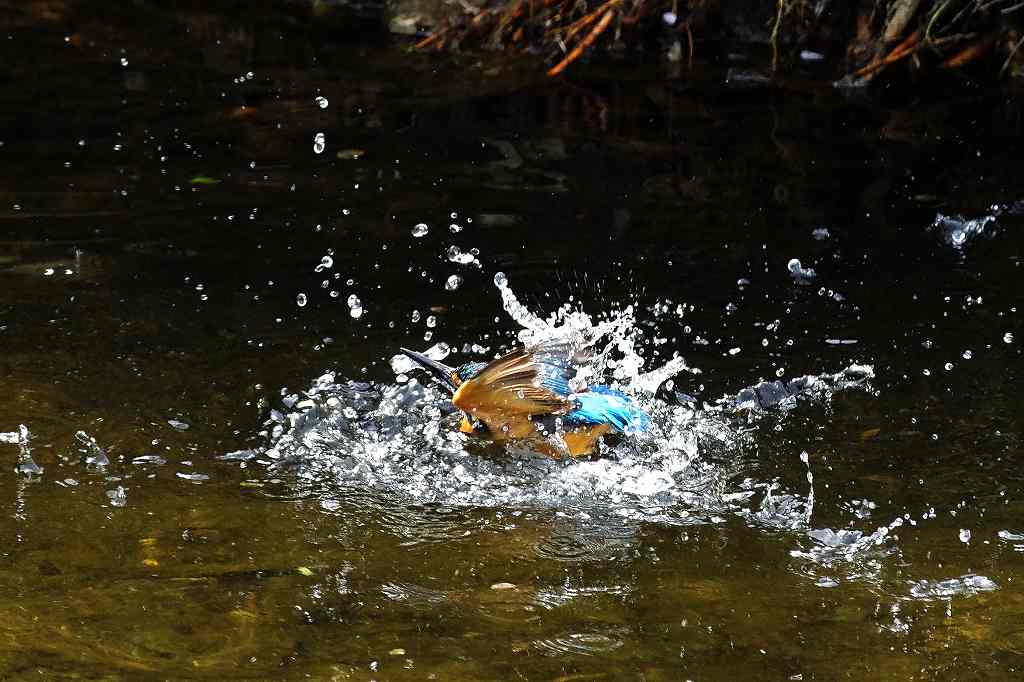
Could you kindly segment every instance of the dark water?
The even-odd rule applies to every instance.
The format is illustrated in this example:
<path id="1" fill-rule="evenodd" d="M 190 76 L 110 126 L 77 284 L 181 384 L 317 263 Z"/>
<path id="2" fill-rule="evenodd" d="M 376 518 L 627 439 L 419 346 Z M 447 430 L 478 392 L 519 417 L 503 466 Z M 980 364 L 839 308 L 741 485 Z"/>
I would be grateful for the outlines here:
<path id="1" fill-rule="evenodd" d="M 561 83 L 539 80 L 537 67 L 468 54 L 447 62 L 358 43 L 279 18 L 133 8 L 130 14 L 93 15 L 52 2 L 5 10 L 0 128 L 0 416 L 1 443 L 0 672 L 10 679 L 986 679 L 1015 679 L 1024 665 L 1024 512 L 1021 385 L 1022 121 L 1019 94 L 966 88 L 940 101 L 893 92 L 844 93 L 813 77 L 771 87 L 744 77 L 744 64 L 703 64 L 695 72 L 598 68 Z M 510 347 L 518 327 L 504 312 L 492 277 L 501 270 L 523 303 L 544 314 L 571 300 L 594 315 L 635 303 L 650 369 L 678 351 L 702 374 L 678 376 L 675 386 L 710 406 L 693 417 L 696 453 L 683 475 L 691 487 L 620 505 L 598 461 L 543 472 L 545 482 L 597 471 L 583 488 L 515 501 L 501 495 L 510 467 L 542 465 L 491 451 L 398 453 L 378 436 L 341 437 L 312 415 L 302 427 L 319 439 L 286 465 L 267 466 L 271 410 L 295 412 L 281 397 L 310 390 L 323 372 L 368 384 L 340 397 L 360 412 L 398 384 L 388 362 L 399 346 Z M 838 374 L 854 363 L 874 368 L 870 381 L 763 411 L 714 403 L 762 380 Z M 654 461 L 613 451 L 607 459 L 625 486 L 644 485 Z M 450 246 L 478 250 L 479 267 L 449 261 Z M 816 274 L 800 281 L 787 268 L 793 257 Z M 28 457 L 44 471 L 32 477 L 13 470 Z M 365 467 L 360 477 L 342 476 L 333 461 Z M 260 455 L 243 463 L 219 456 L 248 448 Z M 97 447 L 110 459 L 106 468 L 85 464 Z M 984 222 L 936 225 L 937 214 Z"/>

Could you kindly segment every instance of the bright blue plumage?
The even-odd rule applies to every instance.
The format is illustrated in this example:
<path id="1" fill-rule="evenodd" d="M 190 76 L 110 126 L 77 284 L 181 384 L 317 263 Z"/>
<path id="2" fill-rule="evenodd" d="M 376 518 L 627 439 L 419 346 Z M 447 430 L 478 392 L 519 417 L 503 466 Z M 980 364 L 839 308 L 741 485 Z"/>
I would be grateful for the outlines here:
<path id="1" fill-rule="evenodd" d="M 608 424 L 620 433 L 633 434 L 647 431 L 651 419 L 636 403 L 633 399 L 621 392 L 604 386 L 592 386 L 588 392 L 571 395 L 571 399 L 575 402 L 576 408 L 564 417 L 564 422 L 570 426 Z"/>
<path id="2" fill-rule="evenodd" d="M 487 364 L 483 362 L 470 362 L 462 365 L 455 369 L 455 373 L 458 377 L 460 381 L 465 381 L 470 379 L 477 375 Z"/>

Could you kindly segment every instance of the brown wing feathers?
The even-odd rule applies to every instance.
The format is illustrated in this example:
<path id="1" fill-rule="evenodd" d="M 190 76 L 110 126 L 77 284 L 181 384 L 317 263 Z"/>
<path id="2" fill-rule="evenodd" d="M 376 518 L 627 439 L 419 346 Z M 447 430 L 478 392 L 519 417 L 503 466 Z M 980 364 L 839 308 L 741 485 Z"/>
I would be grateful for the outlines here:
<path id="1" fill-rule="evenodd" d="M 470 380 L 463 383 L 452 400 L 458 408 L 472 412 L 491 412 L 498 411 L 522 413 L 528 415 L 555 414 L 567 411 L 572 407 L 567 399 L 540 385 L 538 365 L 534 361 L 534 349 L 523 348 L 493 361 Z"/>

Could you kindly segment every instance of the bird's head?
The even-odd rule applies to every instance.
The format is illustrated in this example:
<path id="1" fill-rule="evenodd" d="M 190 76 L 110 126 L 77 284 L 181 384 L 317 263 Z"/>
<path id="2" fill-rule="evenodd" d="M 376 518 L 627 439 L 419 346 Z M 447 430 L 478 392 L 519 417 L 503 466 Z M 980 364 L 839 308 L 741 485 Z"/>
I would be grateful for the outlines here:
<path id="1" fill-rule="evenodd" d="M 421 367 L 426 370 L 446 388 L 453 394 L 462 383 L 473 378 L 487 365 L 482 362 L 470 362 L 456 367 L 452 367 L 432 359 L 423 354 L 401 347 L 401 352 L 414 361 Z"/>
<path id="2" fill-rule="evenodd" d="M 417 363 L 421 367 L 426 370 L 448 390 L 454 395 L 456 391 L 462 383 L 475 377 L 487 364 L 482 362 L 469 362 L 456 367 L 452 367 L 432 359 L 423 354 L 401 347 L 402 352 Z M 468 413 L 464 413 L 464 418 L 460 428 L 461 432 L 485 435 L 489 431 L 488 427 L 481 421 Z"/>

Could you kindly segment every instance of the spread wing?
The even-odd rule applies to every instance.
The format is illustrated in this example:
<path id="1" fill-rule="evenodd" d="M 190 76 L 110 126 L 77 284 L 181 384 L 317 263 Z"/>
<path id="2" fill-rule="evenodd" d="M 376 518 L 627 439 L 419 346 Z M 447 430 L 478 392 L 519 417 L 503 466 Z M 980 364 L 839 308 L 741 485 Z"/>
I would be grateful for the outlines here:
<path id="1" fill-rule="evenodd" d="M 574 403 L 568 399 L 570 379 L 576 374 L 575 366 L 587 358 L 575 352 L 570 344 L 550 342 L 514 351 L 491 362 L 470 380 L 463 383 L 453 398 L 456 407 L 483 417 L 518 414 L 527 415 L 561 414 L 573 408 Z"/>

